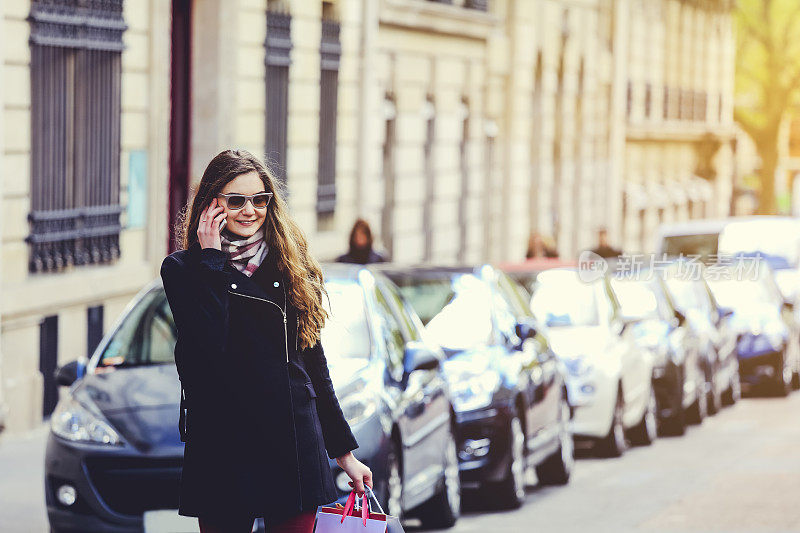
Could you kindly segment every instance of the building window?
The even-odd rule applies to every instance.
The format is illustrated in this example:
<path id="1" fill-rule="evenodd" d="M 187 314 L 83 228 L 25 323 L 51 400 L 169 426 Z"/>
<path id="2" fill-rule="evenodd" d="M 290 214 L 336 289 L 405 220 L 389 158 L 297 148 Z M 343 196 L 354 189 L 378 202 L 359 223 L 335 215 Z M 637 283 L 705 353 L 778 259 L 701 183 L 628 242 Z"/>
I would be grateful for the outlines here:
<path id="1" fill-rule="evenodd" d="M 384 187 L 384 199 L 381 220 L 381 239 L 384 247 L 390 256 L 394 257 L 394 245 L 393 232 L 394 228 L 393 219 L 395 203 L 395 157 L 396 117 L 397 113 L 394 96 L 386 93 L 383 104 L 384 134 L 382 149 L 382 175 Z"/>
<path id="2" fill-rule="evenodd" d="M 488 11 L 489 0 L 465 0 L 465 7 L 482 11 Z"/>
<path id="3" fill-rule="evenodd" d="M 651 115 L 652 103 L 652 86 L 650 83 L 646 83 L 645 88 L 645 93 L 644 110 L 645 118 L 649 119 Z"/>
<path id="4" fill-rule="evenodd" d="M 341 53 L 340 34 L 340 24 L 329 11 L 333 7 L 326 2 L 323 6 L 323 14 L 320 53 L 320 106 L 317 199 L 316 207 L 318 215 L 332 215 L 335 209 L 336 199 L 335 181 L 336 169 L 338 77 Z"/>
<path id="5" fill-rule="evenodd" d="M 707 103 L 708 99 L 706 91 L 698 91 L 695 96 L 695 120 L 702 121 L 706 121 L 707 111 Z"/>
<path id="6" fill-rule="evenodd" d="M 633 101 L 633 91 L 632 82 L 628 80 L 626 90 L 626 117 L 630 118 L 632 113 Z"/>
<path id="7" fill-rule="evenodd" d="M 122 35 L 127 27 L 122 19 L 122 0 L 87 2 L 83 0 L 33 0 L 30 11 L 31 83 L 31 191 L 30 234 L 26 239 L 30 246 L 29 270 L 33 272 L 57 271 L 75 265 L 110 263 L 119 256 L 120 208 L 119 196 L 120 169 L 121 69 Z"/>
<path id="8" fill-rule="evenodd" d="M 281 182 L 286 182 L 288 100 L 290 53 L 292 48 L 291 35 L 291 16 L 279 2 L 269 2 L 267 12 L 266 59 L 266 117 L 265 148 L 270 168 Z"/>
<path id="9" fill-rule="evenodd" d="M 461 122 L 461 136 L 459 144 L 460 192 L 458 207 L 459 237 L 458 259 L 461 261 L 466 261 L 466 252 L 468 244 L 467 237 L 467 227 L 469 223 L 468 211 L 468 207 L 467 203 L 470 191 L 469 156 L 470 120 L 470 110 L 468 97 L 464 96 L 459 107 L 459 111 Z"/>
<path id="10" fill-rule="evenodd" d="M 424 251 L 424 260 L 430 260 L 432 256 L 433 241 L 433 212 L 435 189 L 435 178 L 436 174 L 433 155 L 435 143 L 436 127 L 436 111 L 433 98 L 430 94 L 426 100 L 422 110 L 422 114 L 425 121 L 425 139 L 423 147 L 423 151 L 425 170 L 425 195 L 423 205 Z"/>

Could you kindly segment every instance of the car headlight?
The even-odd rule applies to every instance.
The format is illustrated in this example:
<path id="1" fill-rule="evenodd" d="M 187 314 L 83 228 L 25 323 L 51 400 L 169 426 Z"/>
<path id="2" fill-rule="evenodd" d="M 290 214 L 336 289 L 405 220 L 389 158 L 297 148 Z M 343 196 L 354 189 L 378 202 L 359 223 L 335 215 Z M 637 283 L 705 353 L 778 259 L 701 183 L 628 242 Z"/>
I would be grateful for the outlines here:
<path id="1" fill-rule="evenodd" d="M 467 376 L 463 376 L 451 382 L 450 389 L 453 397 L 454 407 L 457 411 L 466 411 L 485 407 L 491 403 L 494 393 L 500 381 L 499 375 L 495 372 L 490 371 L 482 374 Z"/>
<path id="2" fill-rule="evenodd" d="M 58 404 L 51 417 L 51 429 L 54 434 L 64 439 L 76 442 L 83 442 L 114 445 L 122 444 L 118 434 L 100 415 L 91 412 L 72 397 Z"/>
<path id="3" fill-rule="evenodd" d="M 564 359 L 564 364 L 569 374 L 575 377 L 581 377 L 589 374 L 594 368 L 594 366 L 583 358 L 577 357 L 579 358 L 574 358 Z"/>

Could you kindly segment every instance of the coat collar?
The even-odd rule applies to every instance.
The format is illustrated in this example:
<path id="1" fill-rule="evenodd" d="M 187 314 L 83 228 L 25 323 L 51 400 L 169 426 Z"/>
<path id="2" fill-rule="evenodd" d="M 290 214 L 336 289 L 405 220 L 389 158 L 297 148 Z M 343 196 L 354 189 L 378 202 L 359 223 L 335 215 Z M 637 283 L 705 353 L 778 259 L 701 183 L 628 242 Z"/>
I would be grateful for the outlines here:
<path id="1" fill-rule="evenodd" d="M 280 294 L 279 298 L 265 290 L 264 285 L 270 285 L 276 281 L 283 285 L 285 280 L 277 266 L 277 254 L 274 247 L 270 246 L 267 255 L 252 276 L 248 277 L 226 261 L 222 270 L 225 276 L 227 290 L 232 293 L 265 300 L 273 303 L 282 309 L 284 308 L 283 291 L 269 291 Z M 192 245 L 194 255 L 198 258 L 201 248 L 198 242 Z"/>

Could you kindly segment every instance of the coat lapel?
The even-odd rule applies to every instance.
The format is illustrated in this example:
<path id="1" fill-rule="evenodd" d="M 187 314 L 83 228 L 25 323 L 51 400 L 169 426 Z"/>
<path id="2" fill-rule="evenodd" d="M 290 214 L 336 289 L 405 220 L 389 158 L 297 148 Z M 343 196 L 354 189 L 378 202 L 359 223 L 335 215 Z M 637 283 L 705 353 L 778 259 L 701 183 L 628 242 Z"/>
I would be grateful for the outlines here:
<path id="1" fill-rule="evenodd" d="M 227 262 L 224 268 L 228 279 L 228 290 L 233 293 L 269 301 L 283 309 L 285 305 L 283 288 L 272 289 L 273 282 L 279 281 L 278 287 L 283 283 L 283 278 L 276 266 L 273 248 L 271 247 L 267 255 L 256 271 L 249 277 Z"/>

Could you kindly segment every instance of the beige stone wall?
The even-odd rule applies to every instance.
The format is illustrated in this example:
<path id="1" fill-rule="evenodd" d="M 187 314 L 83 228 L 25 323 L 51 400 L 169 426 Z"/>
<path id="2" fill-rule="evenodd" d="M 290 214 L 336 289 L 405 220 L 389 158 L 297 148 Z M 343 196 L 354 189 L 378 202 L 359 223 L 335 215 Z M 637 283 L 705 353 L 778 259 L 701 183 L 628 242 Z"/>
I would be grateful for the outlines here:
<path id="1" fill-rule="evenodd" d="M 165 142 L 168 137 L 168 41 L 168 30 L 169 2 L 165 0 L 125 2 L 124 17 L 129 27 L 124 36 L 125 50 L 122 55 L 121 204 L 127 205 L 128 169 L 132 151 L 145 151 L 147 155 L 148 221 L 144 228 L 124 229 L 120 236 L 121 259 L 113 265 L 74 268 L 67 272 L 32 275 L 28 271 L 28 247 L 24 241 L 29 229 L 27 218 L 30 206 L 30 76 L 29 23 L 25 20 L 30 10 L 29 1 L 2 2 L 3 67 L 5 92 L 0 113 L 3 117 L 5 141 L 2 150 L 2 211 L 0 260 L 2 276 L 0 294 L 0 351 L 2 358 L 1 385 L 10 409 L 8 424 L 10 431 L 26 429 L 41 420 L 42 377 L 39 371 L 39 324 L 43 317 L 55 314 L 59 316 L 58 359 L 59 365 L 86 355 L 87 307 L 104 303 L 107 326 L 113 320 L 126 301 L 157 274 L 157 258 L 164 253 L 166 239 L 164 209 L 167 169 Z M 127 217 L 123 214 L 121 224 L 126 225 Z M 166 48 L 166 67 L 163 52 Z"/>
<path id="2" fill-rule="evenodd" d="M 319 129 L 321 0 L 284 0 L 292 16 L 287 169 L 290 206 L 320 260 L 332 259 L 344 250 L 352 222 L 358 215 L 369 219 L 381 249 L 382 219 L 391 220 L 394 259 L 401 262 L 423 261 L 428 233 L 431 262 L 522 260 L 531 229 L 557 239 L 560 254 L 568 258 L 593 245 L 598 226 L 608 226 L 613 242 L 629 251 L 645 250 L 658 223 L 726 213 L 733 164 L 727 143 L 714 155 L 718 178 L 709 184 L 692 176 L 700 133 L 710 131 L 723 139 L 732 126 L 733 42 L 729 13 L 704 12 L 683 0 L 491 0 L 489 13 L 423 0 L 335 0 L 330 3 L 341 24 L 337 133 L 336 213 L 320 219 L 316 212 Z M 19 430 L 41 419 L 41 377 L 38 371 L 39 321 L 48 314 L 59 314 L 59 360 L 64 362 L 86 353 L 86 306 L 103 303 L 108 327 L 132 295 L 155 275 L 166 248 L 169 127 L 170 0 L 125 1 L 125 18 L 130 27 L 124 36 L 121 201 L 127 203 L 128 165 L 133 151 L 145 150 L 148 156 L 148 214 L 146 227 L 124 230 L 121 236 L 122 257 L 116 265 L 75 269 L 66 273 L 32 276 L 27 273 L 30 152 L 29 0 L 2 3 L 2 184 L 0 188 L 0 378 L 12 411 L 10 425 Z M 201 0 L 193 3 L 191 181 L 196 184 L 211 157 L 226 147 L 241 147 L 263 156 L 265 140 L 265 42 L 267 0 Z M 664 86 L 705 90 L 709 96 L 706 122 L 693 124 L 663 120 Z M 395 208 L 384 213 L 383 148 L 386 118 L 395 115 Z M 430 166 L 434 179 L 427 178 L 424 148 L 431 100 L 436 122 Z M 466 177 L 462 176 L 461 143 L 467 118 Z M 631 86 L 631 114 L 626 116 L 628 81 Z M 650 114 L 646 114 L 646 86 L 650 85 Z M 423 223 L 426 202 L 430 213 L 429 225 Z"/>
<path id="3" fill-rule="evenodd" d="M 653 239 L 658 224 L 684 221 L 693 218 L 727 216 L 729 208 L 734 164 L 730 143 L 733 136 L 733 44 L 730 13 L 716 9 L 707 9 L 683 0 L 627 0 L 627 14 L 629 18 L 627 82 L 631 90 L 630 112 L 627 119 L 624 177 L 627 188 L 640 193 L 630 195 L 623 225 L 625 230 L 621 243 L 627 251 L 646 252 L 654 249 Z M 680 88 L 707 94 L 705 120 L 664 119 L 664 86 L 674 89 Z M 722 146 L 711 158 L 717 176 L 711 182 L 697 176 L 696 170 L 702 158 L 708 157 L 700 147 L 705 134 L 712 134 Z M 649 116 L 645 109 L 645 94 L 648 83 L 651 89 L 651 106 Z"/>

